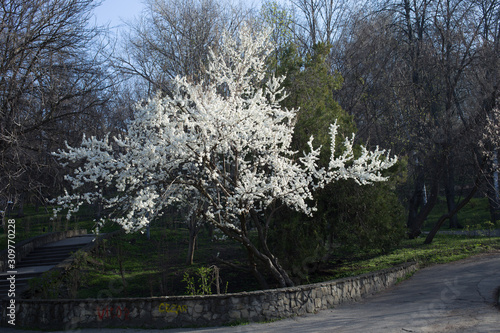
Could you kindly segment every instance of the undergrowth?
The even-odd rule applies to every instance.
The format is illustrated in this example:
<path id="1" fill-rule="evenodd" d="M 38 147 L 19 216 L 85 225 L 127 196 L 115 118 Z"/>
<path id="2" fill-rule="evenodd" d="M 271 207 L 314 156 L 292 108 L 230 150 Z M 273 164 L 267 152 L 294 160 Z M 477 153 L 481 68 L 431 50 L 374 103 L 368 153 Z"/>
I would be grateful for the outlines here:
<path id="1" fill-rule="evenodd" d="M 225 266 L 213 260 L 218 255 L 234 266 L 245 266 L 246 253 L 231 241 L 211 242 L 204 234 L 200 238 L 200 243 L 195 255 L 197 259 L 195 266 L 189 266 L 184 263 L 187 252 L 187 243 L 183 237 L 187 235 L 187 229 L 152 231 L 152 239 L 148 240 L 141 235 L 123 235 L 119 238 L 107 242 L 104 250 L 105 254 L 97 255 L 86 269 L 87 283 L 78 293 L 78 297 L 85 298 L 103 294 L 103 290 L 121 290 L 113 297 L 138 297 L 193 294 L 193 283 L 189 284 L 190 279 L 185 276 L 202 271 L 211 264 L 220 266 L 221 289 L 225 292 L 235 292 L 256 290 L 260 288 L 248 272 Z M 451 262 L 484 252 L 500 250 L 500 237 L 474 237 L 438 234 L 432 244 L 423 244 L 424 238 L 403 241 L 400 246 L 384 253 L 367 251 L 363 252 L 359 251 L 339 253 L 331 256 L 330 260 L 321 264 L 319 268 L 299 283 L 311 283 L 358 275 L 396 266 L 406 262 L 417 261 L 423 267 L 434 264 Z M 119 263 L 122 259 L 122 273 Z M 211 293 L 205 289 L 204 294 Z M 165 237 L 171 240 L 166 241 Z"/>

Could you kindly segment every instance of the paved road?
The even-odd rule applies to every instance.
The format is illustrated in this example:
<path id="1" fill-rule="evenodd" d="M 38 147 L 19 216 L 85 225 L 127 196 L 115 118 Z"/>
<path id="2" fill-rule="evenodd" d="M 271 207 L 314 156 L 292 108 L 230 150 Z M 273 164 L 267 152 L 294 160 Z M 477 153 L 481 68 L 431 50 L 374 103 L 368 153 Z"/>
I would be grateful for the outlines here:
<path id="1" fill-rule="evenodd" d="M 500 332 L 500 310 L 494 307 L 493 291 L 500 286 L 500 252 L 493 254 L 482 255 L 453 263 L 433 266 L 420 270 L 411 278 L 385 291 L 353 304 L 343 305 L 335 309 L 322 311 L 317 314 L 261 324 L 254 324 L 232 327 L 192 329 L 152 330 L 124 329 L 85 329 L 77 331 L 83 333 L 135 333 L 156 332 L 160 333 L 197 332 L 201 333 L 258 332 L 286 333 L 295 332 L 380 332 L 384 333 L 405 332 Z M 21 331 L 2 328 L 2 332 L 12 333 Z"/>

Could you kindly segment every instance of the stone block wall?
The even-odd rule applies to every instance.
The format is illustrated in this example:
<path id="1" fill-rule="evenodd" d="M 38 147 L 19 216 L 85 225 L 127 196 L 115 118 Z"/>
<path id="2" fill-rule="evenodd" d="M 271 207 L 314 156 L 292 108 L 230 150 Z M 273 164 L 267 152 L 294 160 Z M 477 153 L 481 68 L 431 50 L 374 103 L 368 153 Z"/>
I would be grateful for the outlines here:
<path id="1" fill-rule="evenodd" d="M 71 300 L 16 300 L 16 327 L 44 329 L 70 329 L 88 327 L 117 327 L 168 328 L 173 327 L 219 325 L 237 322 L 254 322 L 277 319 L 306 314 L 333 307 L 342 303 L 355 301 L 389 287 L 418 269 L 417 263 L 407 263 L 400 266 L 354 277 L 335 280 L 327 282 L 287 288 L 220 295 L 200 296 L 183 296 L 140 298 L 128 298 Z M 7 304 L 5 301 L 2 305 L 2 325 L 7 326 Z"/>

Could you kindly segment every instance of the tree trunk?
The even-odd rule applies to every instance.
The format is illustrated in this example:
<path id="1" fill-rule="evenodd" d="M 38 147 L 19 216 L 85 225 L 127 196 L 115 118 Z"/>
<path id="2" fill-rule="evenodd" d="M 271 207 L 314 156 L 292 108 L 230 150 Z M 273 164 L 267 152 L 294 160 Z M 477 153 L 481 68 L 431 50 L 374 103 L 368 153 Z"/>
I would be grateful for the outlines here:
<path id="1" fill-rule="evenodd" d="M 452 158 L 451 156 L 448 156 L 447 166 L 447 172 L 445 180 L 445 193 L 447 205 L 447 209 L 448 213 L 452 212 L 456 208 L 455 197 L 454 169 Z M 452 215 L 449 220 L 449 228 L 460 228 L 461 226 L 458 221 L 458 218 L 456 214 Z"/>
<path id="2" fill-rule="evenodd" d="M 487 191 L 488 199 L 489 203 L 490 217 L 491 222 L 495 224 L 498 219 L 498 214 L 500 209 L 500 205 L 499 201 L 500 197 L 499 184 L 498 163 L 498 154 L 495 150 L 493 157 L 493 171 L 494 169 L 492 176 L 488 179 L 490 179 L 490 183 L 488 184 Z"/>
<path id="3" fill-rule="evenodd" d="M 241 236 L 243 237 L 237 239 L 232 237 L 241 243 L 247 249 L 250 265 L 251 270 L 254 275 L 257 279 L 262 287 L 267 286 L 267 284 L 261 274 L 257 269 L 256 258 L 260 261 L 278 283 L 279 287 L 293 287 L 294 285 L 287 272 L 282 268 L 277 259 L 272 254 L 269 256 L 265 253 L 256 248 L 245 236 Z"/>
<path id="4" fill-rule="evenodd" d="M 477 191 L 480 185 L 480 175 L 478 175 L 474 183 L 473 187 L 467 196 L 450 212 L 441 216 L 431 231 L 427 236 L 423 244 L 430 244 L 437 233 L 445 221 L 454 215 L 467 204 Z"/>
<path id="5" fill-rule="evenodd" d="M 251 211 L 251 215 L 258 232 L 259 241 L 263 256 L 261 257 L 265 265 L 269 267 L 270 271 L 280 284 L 280 287 L 289 287 L 294 286 L 293 282 L 290 278 L 287 272 L 280 265 L 277 257 L 273 255 L 268 246 L 267 242 L 269 225 L 271 221 L 272 217 L 276 212 L 284 207 L 284 205 L 280 205 L 277 207 L 273 207 L 273 208 L 269 215 L 264 223 L 261 223 L 255 211 Z"/>
<path id="6" fill-rule="evenodd" d="M 192 265 L 194 262 L 194 254 L 196 246 L 197 237 L 200 229 L 196 216 L 192 216 L 187 224 L 189 232 L 189 238 L 188 253 L 186 261 L 187 266 L 188 265 Z"/>
<path id="7" fill-rule="evenodd" d="M 293 281 L 290 278 L 288 274 L 276 261 L 261 253 L 260 258 L 261 260 L 268 269 L 275 279 L 276 279 L 278 283 L 280 288 L 289 287 L 293 287 L 294 285 Z"/>
<path id="8" fill-rule="evenodd" d="M 20 217 L 24 217 L 24 195 L 21 195 L 19 201 L 18 206 L 18 210 L 17 217 L 22 218 Z"/>
<path id="9" fill-rule="evenodd" d="M 273 255 L 266 247 L 266 252 L 267 252 L 266 256 L 269 258 L 269 262 L 271 266 L 272 264 L 273 270 L 275 268 L 277 272 L 273 274 L 275 277 L 279 277 L 278 280 L 280 283 L 280 287 L 293 287 L 294 285 L 293 281 L 291 279 L 285 269 L 283 269 L 281 265 L 279 263 L 278 258 Z"/>
<path id="10" fill-rule="evenodd" d="M 258 271 L 255 259 L 258 259 L 277 281 L 280 287 L 290 287 L 295 286 L 293 282 L 290 278 L 288 274 L 279 264 L 276 258 L 273 256 L 270 257 L 258 249 L 243 235 L 243 236 L 238 239 L 234 238 L 243 244 L 243 245 L 247 250 L 250 263 L 250 267 L 254 275 L 260 283 L 262 287 L 267 286 L 267 284 L 264 279 L 260 272 Z"/>
<path id="11" fill-rule="evenodd" d="M 275 278 L 278 283 L 279 287 L 291 287 L 295 285 L 286 271 L 282 268 L 275 256 L 271 254 L 267 247 L 265 239 L 267 238 L 267 233 L 264 229 L 260 221 L 254 217 L 255 224 L 259 232 L 259 238 L 260 246 L 264 248 L 261 251 L 250 239 L 248 233 L 246 216 L 240 215 L 241 229 L 228 228 L 221 224 L 216 224 L 217 228 L 223 232 L 227 236 L 242 244 L 247 251 L 250 265 L 250 269 L 263 288 L 267 289 L 267 284 L 263 276 L 258 270 L 256 262 L 257 260 L 261 262 L 269 273 Z"/>
<path id="12" fill-rule="evenodd" d="M 253 252 L 248 249 L 247 248 L 249 261 L 250 270 L 258 282 L 262 289 L 263 290 L 269 289 L 269 286 L 267 282 L 261 273 L 258 271 L 257 266 Z"/>
<path id="13" fill-rule="evenodd" d="M 188 252 L 186 263 L 188 265 L 193 265 L 194 261 L 194 255 L 196 244 L 197 237 L 197 233 L 193 235 L 193 234 L 190 229 L 190 231 Z"/>
<path id="14" fill-rule="evenodd" d="M 439 178 L 435 177 L 432 182 L 431 187 L 429 199 L 428 198 L 427 202 L 419 212 L 414 211 L 415 216 L 409 216 L 408 225 L 409 230 L 408 233 L 409 238 L 412 239 L 417 238 L 421 233 L 421 229 L 428 215 L 432 210 L 437 202 L 439 187 Z M 418 188 L 414 196 L 418 194 Z M 414 210 L 417 207 L 413 207 Z"/>
<path id="15" fill-rule="evenodd" d="M 409 201 L 409 205 L 408 209 L 409 211 L 407 223 L 407 226 L 411 233 L 416 233 L 419 228 L 417 227 L 416 219 L 418 215 L 419 209 L 425 205 L 422 201 L 423 195 L 422 190 L 425 186 L 424 179 L 424 175 L 423 171 L 419 168 L 417 176 L 415 180 L 415 188 L 412 196 Z"/>
<path id="16" fill-rule="evenodd" d="M 488 198 L 490 216 L 490 220 L 495 226 L 498 220 L 498 216 L 500 208 L 499 205 L 498 198 L 499 197 L 495 198 L 495 193 L 489 189 Z"/>

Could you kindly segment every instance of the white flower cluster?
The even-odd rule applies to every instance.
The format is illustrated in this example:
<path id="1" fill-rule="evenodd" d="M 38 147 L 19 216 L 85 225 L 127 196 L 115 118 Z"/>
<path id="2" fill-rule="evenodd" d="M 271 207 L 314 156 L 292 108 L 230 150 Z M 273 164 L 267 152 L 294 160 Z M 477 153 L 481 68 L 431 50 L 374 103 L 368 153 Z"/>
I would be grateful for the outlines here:
<path id="1" fill-rule="evenodd" d="M 205 219 L 221 228 L 238 231 L 240 227 L 240 218 L 251 211 L 262 212 L 277 200 L 301 212 L 311 214 L 313 209 L 309 204 L 314 190 L 341 178 L 352 178 L 362 184 L 386 180 L 380 173 L 396 163 L 396 157 L 390 158 L 381 150 L 369 151 L 363 147 L 361 156 L 355 158 L 353 151 L 353 139 L 345 139 L 343 152 L 338 157 L 332 152 L 328 168 L 318 168 L 319 148 L 314 148 L 312 137 L 309 143 L 310 151 L 299 158 L 290 150 L 296 111 L 281 108 L 280 102 L 287 96 L 280 86 L 284 78 L 266 77 L 265 60 L 271 49 L 266 33 L 253 35 L 248 27 L 242 27 L 238 38 L 224 35 L 224 46 L 218 54 L 212 53 L 209 69 L 210 79 L 195 85 L 182 78 L 175 78 L 175 87 L 169 97 L 154 97 L 143 106 L 138 106 L 135 118 L 130 124 L 126 135 L 109 140 L 84 139 L 80 148 L 71 147 L 55 154 L 63 161 L 85 163 L 68 180 L 72 183 L 74 193 L 79 190 L 85 194 L 67 194 L 59 199 L 62 204 L 87 200 L 100 200 L 108 207 L 116 207 L 118 214 L 114 219 L 130 232 L 142 228 L 167 206 L 176 203 L 203 202 Z M 336 146 L 337 125 L 331 125 L 332 148 Z M 200 206 L 193 204 L 193 210 Z M 106 195 L 101 194 L 106 187 Z"/>

